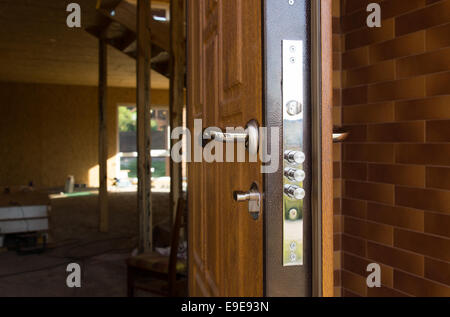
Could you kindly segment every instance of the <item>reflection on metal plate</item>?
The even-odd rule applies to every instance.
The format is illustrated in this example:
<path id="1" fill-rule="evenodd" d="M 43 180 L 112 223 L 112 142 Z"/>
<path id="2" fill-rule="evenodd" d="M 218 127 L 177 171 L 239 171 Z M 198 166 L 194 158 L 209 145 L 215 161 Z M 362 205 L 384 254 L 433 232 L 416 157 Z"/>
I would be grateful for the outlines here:
<path id="1" fill-rule="evenodd" d="M 283 40 L 282 46 L 283 60 L 283 142 L 284 160 L 283 166 L 284 172 L 283 189 L 284 193 L 283 198 L 283 266 L 290 266 L 303 265 L 303 201 L 306 194 L 303 188 L 303 182 L 305 178 L 305 172 L 303 168 L 305 157 L 303 146 L 303 120 L 304 116 L 303 79 L 303 41 L 297 41 Z"/>

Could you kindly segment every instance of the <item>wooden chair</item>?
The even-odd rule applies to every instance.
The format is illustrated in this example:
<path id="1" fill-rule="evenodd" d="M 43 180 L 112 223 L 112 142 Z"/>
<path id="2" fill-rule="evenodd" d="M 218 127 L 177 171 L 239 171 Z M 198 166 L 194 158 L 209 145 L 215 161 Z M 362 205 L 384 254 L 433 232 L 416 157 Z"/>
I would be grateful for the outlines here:
<path id="1" fill-rule="evenodd" d="M 185 227 L 185 199 L 179 198 L 177 205 L 177 209 L 174 226 L 172 232 L 170 256 L 166 257 L 154 252 L 143 254 L 129 258 L 127 261 L 127 280 L 128 296 L 133 298 L 135 289 L 139 289 L 160 295 L 173 297 L 176 296 L 185 296 L 187 284 L 186 275 L 186 263 L 178 259 L 177 255 L 180 239 L 180 234 L 181 228 Z"/>

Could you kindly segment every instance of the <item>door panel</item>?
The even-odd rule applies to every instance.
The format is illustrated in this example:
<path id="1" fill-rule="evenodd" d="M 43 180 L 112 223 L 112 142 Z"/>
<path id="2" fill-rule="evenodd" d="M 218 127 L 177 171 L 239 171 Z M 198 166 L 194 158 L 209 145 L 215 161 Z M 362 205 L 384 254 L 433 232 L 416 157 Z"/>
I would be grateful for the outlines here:
<path id="1" fill-rule="evenodd" d="M 262 190 L 262 175 L 260 171 L 261 163 L 248 163 L 248 153 L 246 163 L 190 163 L 188 181 L 190 226 L 189 231 L 189 290 L 191 296 L 263 296 L 263 220 L 261 214 L 258 220 L 253 220 L 249 214 L 247 203 L 238 203 L 233 200 L 233 191 L 247 191 L 255 181 Z M 194 132 L 194 119 L 203 119 L 203 127 L 217 127 L 223 129 L 230 127 L 244 127 L 248 121 L 254 119 L 262 124 L 262 85 L 261 0 L 198 0 L 189 2 L 188 21 L 189 28 L 188 115 L 188 127 Z M 225 145 L 223 152 L 225 157 Z"/>

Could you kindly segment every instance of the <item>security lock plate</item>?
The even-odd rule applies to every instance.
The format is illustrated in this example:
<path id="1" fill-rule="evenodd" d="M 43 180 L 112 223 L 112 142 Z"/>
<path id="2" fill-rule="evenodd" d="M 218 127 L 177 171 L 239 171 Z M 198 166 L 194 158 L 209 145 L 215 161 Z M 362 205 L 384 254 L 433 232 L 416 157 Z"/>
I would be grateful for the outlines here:
<path id="1" fill-rule="evenodd" d="M 282 68 L 283 122 L 283 167 L 284 171 L 283 186 L 283 266 L 300 266 L 304 264 L 303 251 L 303 202 L 307 194 L 302 186 L 306 176 L 304 169 L 304 163 L 306 159 L 304 152 L 303 132 L 304 126 L 304 117 L 303 66 L 303 41 L 282 40 Z"/>

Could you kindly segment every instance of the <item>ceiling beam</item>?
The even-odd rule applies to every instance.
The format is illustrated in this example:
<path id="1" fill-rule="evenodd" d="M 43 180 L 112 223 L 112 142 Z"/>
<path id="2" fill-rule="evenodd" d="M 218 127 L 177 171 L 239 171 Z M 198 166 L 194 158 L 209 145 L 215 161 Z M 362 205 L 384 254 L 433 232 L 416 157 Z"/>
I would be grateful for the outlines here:
<path id="1" fill-rule="evenodd" d="M 113 6 L 105 7 L 101 6 L 98 10 L 102 15 L 110 19 L 119 23 L 125 27 L 132 32 L 136 33 L 136 18 L 137 10 L 136 6 L 126 1 L 119 1 L 117 5 Z M 154 19 L 150 19 L 149 24 L 148 22 L 150 30 L 152 43 L 158 46 L 162 49 L 166 51 L 170 51 L 170 23 L 161 21 L 155 21 Z"/>

